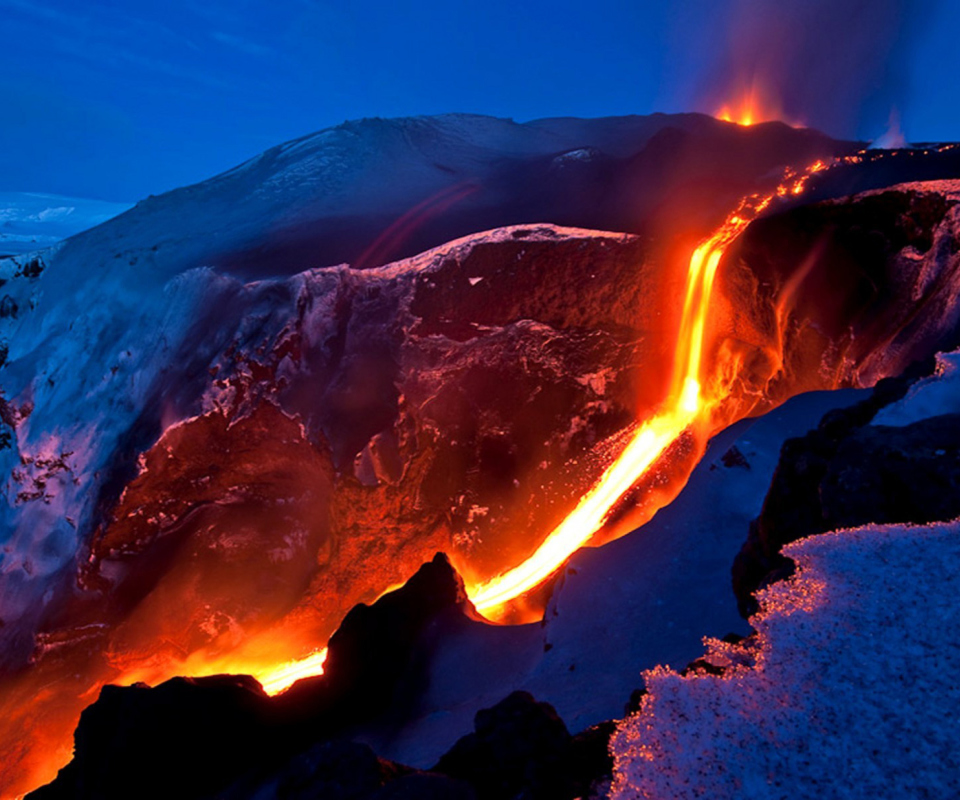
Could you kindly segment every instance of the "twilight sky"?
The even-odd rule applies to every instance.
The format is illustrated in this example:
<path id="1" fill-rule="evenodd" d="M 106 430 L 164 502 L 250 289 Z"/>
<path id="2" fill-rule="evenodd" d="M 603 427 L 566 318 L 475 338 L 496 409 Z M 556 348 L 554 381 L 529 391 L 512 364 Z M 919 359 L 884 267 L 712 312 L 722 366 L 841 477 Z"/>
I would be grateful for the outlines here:
<path id="1" fill-rule="evenodd" d="M 813 125 L 833 135 L 871 139 L 883 133 L 894 110 L 909 140 L 960 140 L 960 1 L 923 0 L 494 0 L 465 4 L 443 0 L 273 0 L 0 0 L 0 110 L 0 190 L 37 191 L 127 201 L 204 179 L 285 140 L 350 119 L 464 111 L 528 120 L 545 116 L 586 116 L 698 110 L 712 112 L 759 80 L 760 91 L 791 120 Z"/>

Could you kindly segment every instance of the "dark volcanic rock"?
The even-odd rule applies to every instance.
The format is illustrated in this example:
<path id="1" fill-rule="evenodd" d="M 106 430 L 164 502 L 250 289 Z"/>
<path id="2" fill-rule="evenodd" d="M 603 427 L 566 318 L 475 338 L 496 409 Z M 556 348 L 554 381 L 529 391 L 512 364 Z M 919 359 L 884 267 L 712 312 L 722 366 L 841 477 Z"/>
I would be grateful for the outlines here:
<path id="1" fill-rule="evenodd" d="M 370 796 L 368 800 L 476 800 L 477 794 L 472 785 L 438 774 L 417 772 L 402 777 L 385 785 L 382 789 Z"/>
<path id="2" fill-rule="evenodd" d="M 809 535 L 872 523 L 933 522 L 953 519 L 960 514 L 960 415 L 948 414 L 925 419 L 900 428 L 868 424 L 880 408 L 902 397 L 916 373 L 929 372 L 930 363 L 917 366 L 913 375 L 879 384 L 872 398 L 854 407 L 827 415 L 816 430 L 784 444 L 779 463 L 759 517 L 751 525 L 748 540 L 738 554 L 733 567 L 733 583 L 742 615 L 755 613 L 757 606 L 753 593 L 762 586 L 792 574 L 794 564 L 779 553 L 785 544 Z"/>
<path id="3" fill-rule="evenodd" d="M 0 744 L 19 748 L 23 730 L 50 710 L 63 720 L 64 742 L 90 692 L 143 665 L 156 666 L 161 681 L 184 661 L 270 647 L 279 663 L 302 654 L 303 642 L 325 640 L 353 606 L 401 582 L 437 550 L 447 552 L 473 584 L 520 562 L 575 505 L 640 418 L 650 416 L 667 393 L 688 248 L 672 254 L 641 237 L 532 224 L 490 231 L 384 267 L 314 269 L 283 279 L 249 283 L 205 269 L 183 270 L 186 249 L 168 257 L 114 252 L 126 236 L 147 240 L 166 216 L 143 210 L 126 219 L 144 227 L 110 228 L 62 250 L 39 277 L 12 279 L 5 288 L 19 303 L 18 317 L 0 319 L 10 350 L 4 373 L 11 441 L 0 452 L 10 502 L 0 505 L 0 523 L 10 531 L 1 579 L 0 664 L 18 678 L 0 685 L 0 699 L 13 713 Z M 718 411 L 717 426 L 800 391 L 871 382 L 941 345 L 960 316 L 958 186 L 908 186 L 770 217 L 753 225 L 721 262 L 704 363 L 731 365 L 716 378 L 734 399 Z M 238 176 L 255 184 L 296 153 L 276 152 Z M 648 139 L 656 152 L 690 151 L 685 135 L 667 132 Z M 0 782 L 23 781 L 20 763 L 0 764 Z M 303 708 L 331 710 L 321 690 Z M 578 171 L 563 158 L 550 169 Z"/>
<path id="4" fill-rule="evenodd" d="M 423 687 L 417 646 L 428 625 L 443 617 L 477 617 L 466 595 L 463 582 L 444 554 L 438 553 L 431 562 L 424 565 L 399 589 L 385 595 L 372 605 L 359 604 L 350 611 L 330 640 L 324 675 L 299 682 L 273 701 L 291 719 L 304 721 L 310 735 L 317 735 L 365 722 L 388 712 L 407 701 L 413 702 Z"/>
<path id="5" fill-rule="evenodd" d="M 953 519 L 960 514 L 960 415 L 951 414 L 925 419 L 904 427 L 866 426 L 842 441 L 819 488 L 820 501 L 823 517 L 832 528 L 854 527 L 870 522 L 879 523 L 914 522 L 919 524 Z"/>
<path id="6" fill-rule="evenodd" d="M 149 798 L 204 798 L 212 795 L 235 778 L 238 771 L 276 755 L 280 744 L 274 735 L 276 721 L 268 698 L 254 679 L 244 676 L 219 676 L 208 678 L 175 678 L 153 689 L 142 684 L 129 687 L 104 686 L 96 703 L 84 711 L 75 735 L 74 759 L 60 774 L 55 782 L 29 795 L 35 800 L 108 800 L 134 797 Z"/>
<path id="7" fill-rule="evenodd" d="M 463 737 L 440 760 L 433 770 L 468 782 L 476 787 L 480 798 L 492 800 L 501 798 L 524 797 L 533 800 L 558 800 L 572 796 L 573 771 L 570 760 L 571 738 L 563 722 L 549 704 L 538 703 L 526 692 L 516 691 L 492 708 L 478 711 L 475 721 L 475 732 Z"/>
<path id="8" fill-rule="evenodd" d="M 764 382 L 763 394 L 774 399 L 821 386 L 826 374 L 839 369 L 860 385 L 872 385 L 883 377 L 900 374 L 914 361 L 954 345 L 960 316 L 960 257 L 960 213 L 957 196 L 946 183 L 904 185 L 839 200 L 803 206 L 755 221 L 727 252 L 717 280 L 721 287 L 712 325 L 727 339 L 719 344 L 719 354 L 740 352 L 743 343 L 778 342 L 775 351 L 749 347 L 738 361 L 735 381 Z"/>
<path id="9" fill-rule="evenodd" d="M 427 626 L 443 616 L 474 616 L 462 582 L 443 554 L 438 554 L 398 590 L 388 593 L 371 606 L 357 605 L 331 639 L 325 675 L 301 681 L 281 696 L 270 699 L 255 680 L 247 676 L 223 676 L 196 679 L 176 678 L 157 686 L 104 687 L 97 702 L 84 711 L 75 735 L 75 757 L 53 783 L 31 795 L 42 800 L 62 798 L 202 798 L 214 796 L 244 773 L 280 772 L 282 797 L 361 798 L 407 770 L 378 760 L 365 746 L 333 743 L 319 745 L 282 768 L 277 765 L 312 742 L 330 737 L 379 715 L 387 715 L 399 700 L 415 697 L 423 677 L 418 674 L 418 642 Z"/>
<path id="10" fill-rule="evenodd" d="M 363 800 L 372 796 L 386 784 L 409 771 L 403 767 L 381 759 L 366 745 L 350 742 L 337 741 L 320 744 L 293 759 L 278 771 L 279 775 L 268 784 L 277 800 Z M 234 789 L 225 796 L 238 800 L 249 794 Z"/>

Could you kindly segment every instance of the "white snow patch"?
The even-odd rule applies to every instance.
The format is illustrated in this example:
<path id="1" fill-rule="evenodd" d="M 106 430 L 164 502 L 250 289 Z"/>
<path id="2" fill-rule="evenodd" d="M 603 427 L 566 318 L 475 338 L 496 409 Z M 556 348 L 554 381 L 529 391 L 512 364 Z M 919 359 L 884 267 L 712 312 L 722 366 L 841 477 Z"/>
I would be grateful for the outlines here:
<path id="1" fill-rule="evenodd" d="M 784 552 L 800 564 L 800 574 L 761 593 L 762 611 L 751 619 L 758 632 L 755 666 L 732 666 L 724 676 L 696 675 L 685 677 L 661 668 L 644 673 L 648 690 L 640 712 L 622 722 L 610 746 L 616 760 L 612 798 L 738 798 L 806 798 L 955 797 L 960 789 L 960 750 L 957 746 L 957 715 L 960 710 L 960 608 L 955 599 L 960 591 L 960 522 L 925 526 L 873 526 L 810 537 L 788 546 Z M 724 658 L 723 650 L 715 647 L 707 659 Z"/>

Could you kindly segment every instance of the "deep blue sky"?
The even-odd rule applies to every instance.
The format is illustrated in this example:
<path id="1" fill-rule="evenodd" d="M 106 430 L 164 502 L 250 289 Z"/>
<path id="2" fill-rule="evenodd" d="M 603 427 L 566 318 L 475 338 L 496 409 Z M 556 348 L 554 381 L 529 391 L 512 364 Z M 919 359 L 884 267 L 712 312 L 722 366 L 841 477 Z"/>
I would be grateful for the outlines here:
<path id="1" fill-rule="evenodd" d="M 165 0 L 161 2 L 113 2 L 109 0 L 0 0 L 0 190 L 42 191 L 127 201 L 206 178 L 282 141 L 353 118 L 466 111 L 526 120 L 544 116 L 584 116 L 716 109 L 722 96 L 751 69 L 773 74 L 782 101 L 794 116 L 839 136 L 873 138 L 881 134 L 894 106 L 910 140 L 960 139 L 960 6 L 955 0 L 595 0 L 484 0 L 470 4 L 450 0 L 326 2 L 319 0 Z"/>

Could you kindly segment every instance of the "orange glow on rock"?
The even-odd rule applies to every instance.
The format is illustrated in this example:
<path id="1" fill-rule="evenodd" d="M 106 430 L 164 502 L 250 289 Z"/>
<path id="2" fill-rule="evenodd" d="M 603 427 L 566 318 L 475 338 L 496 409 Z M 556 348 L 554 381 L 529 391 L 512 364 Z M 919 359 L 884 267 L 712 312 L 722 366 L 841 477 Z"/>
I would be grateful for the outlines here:
<path id="1" fill-rule="evenodd" d="M 700 449 L 715 429 L 731 422 L 732 412 L 717 413 L 732 391 L 716 378 L 726 365 L 711 356 L 710 311 L 716 276 L 725 250 L 774 199 L 802 193 L 809 176 L 827 167 L 818 161 L 802 172 L 788 171 L 780 185 L 770 194 L 749 196 L 731 213 L 723 225 L 690 254 L 668 391 L 659 412 L 637 424 L 616 458 L 612 458 L 593 487 L 584 494 L 571 513 L 557 525 L 526 560 L 490 580 L 467 583 L 467 593 L 479 612 L 490 619 L 500 619 L 528 593 L 549 578 L 580 547 L 589 543 L 645 475 L 649 475 L 678 438 L 688 434 Z M 129 684 L 140 681 L 155 684 L 177 675 L 201 676 L 228 673 L 253 675 L 270 695 L 281 693 L 298 680 L 323 673 L 327 649 L 308 651 L 317 644 L 315 632 L 309 642 L 306 633 L 316 630 L 306 625 L 299 629 L 294 621 L 285 629 L 264 630 L 238 644 L 225 633 L 218 647 L 186 653 L 173 645 L 149 657 L 143 646 L 104 654 L 105 666 L 97 673 L 96 684 L 82 697 L 85 704 L 95 701 L 95 693 L 104 683 Z M 20 719 L 15 722 L 31 729 L 33 754 L 38 752 L 39 730 L 44 730 L 42 756 L 20 759 L 31 768 L 26 782 L 36 787 L 50 781 L 70 757 L 70 746 L 62 734 L 76 725 L 75 715 L 55 726 Z M 292 449 L 299 444 L 301 436 L 293 429 L 287 438 Z M 271 430 L 285 421 L 269 418 Z M 191 472 L 180 482 L 193 487 Z M 186 502 L 191 496 L 180 493 L 178 500 Z M 322 475 L 319 468 L 306 477 Z"/>
<path id="2" fill-rule="evenodd" d="M 707 324 L 715 279 L 724 251 L 775 198 L 801 193 L 811 175 L 826 168 L 825 163 L 817 161 L 801 173 L 788 169 L 781 184 L 770 194 L 747 196 L 716 233 L 694 250 L 689 261 L 683 307 L 674 358 L 674 374 L 671 393 L 661 412 L 639 425 L 620 455 L 607 468 L 592 489 L 584 495 L 576 507 L 546 538 L 532 555 L 516 567 L 486 582 L 468 585 L 467 592 L 476 609 L 485 616 L 495 620 L 503 615 L 505 607 L 549 578 L 576 550 L 590 541 L 618 503 L 651 468 L 668 448 L 688 429 L 697 428 L 702 443 L 714 431 L 708 430 L 713 412 L 726 398 L 725 391 L 715 382 L 707 383 L 702 364 Z M 292 664 L 283 667 L 293 675 L 297 668 Z M 705 393 L 704 385 L 715 387 Z M 306 677 L 306 661 L 301 671 Z"/>

